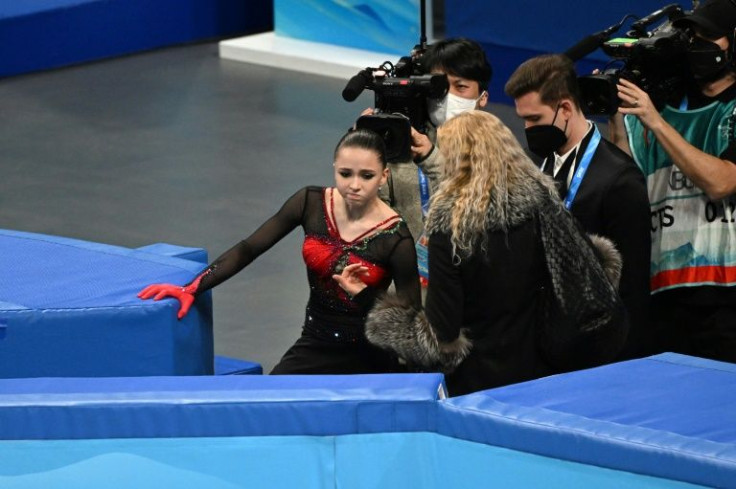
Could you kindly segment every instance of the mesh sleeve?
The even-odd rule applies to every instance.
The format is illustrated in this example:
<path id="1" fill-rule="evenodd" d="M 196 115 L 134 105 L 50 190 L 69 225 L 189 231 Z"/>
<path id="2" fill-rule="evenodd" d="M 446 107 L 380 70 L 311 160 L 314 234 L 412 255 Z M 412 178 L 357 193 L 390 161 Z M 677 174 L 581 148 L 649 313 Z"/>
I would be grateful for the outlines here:
<path id="1" fill-rule="evenodd" d="M 421 291 L 417 265 L 417 258 L 415 245 L 413 239 L 409 236 L 400 239 L 391 255 L 390 261 L 393 272 L 393 279 L 396 292 L 399 297 L 403 299 L 416 308 L 421 308 Z"/>
<path id="2" fill-rule="evenodd" d="M 421 291 L 418 272 L 415 244 L 407 230 L 403 235 L 399 236 L 389 253 L 389 263 L 396 294 L 409 304 L 417 309 L 421 308 Z M 368 286 L 353 298 L 366 314 L 373 306 L 377 297 L 384 291 Z"/>
<path id="3" fill-rule="evenodd" d="M 290 232 L 302 223 L 308 194 L 308 188 L 303 188 L 287 200 L 276 214 L 269 219 L 247 238 L 241 241 L 220 256 L 203 270 L 196 278 L 185 287 L 190 288 L 195 295 L 212 288 L 223 282 L 237 273 L 278 242 Z"/>

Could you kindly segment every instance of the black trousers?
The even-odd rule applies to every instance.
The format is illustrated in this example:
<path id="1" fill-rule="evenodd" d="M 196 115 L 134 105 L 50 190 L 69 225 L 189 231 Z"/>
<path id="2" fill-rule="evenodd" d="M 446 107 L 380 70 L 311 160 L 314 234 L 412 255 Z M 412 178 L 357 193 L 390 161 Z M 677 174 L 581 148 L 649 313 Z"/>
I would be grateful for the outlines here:
<path id="1" fill-rule="evenodd" d="M 304 331 L 302 335 L 291 348 L 290 347 L 270 373 L 274 375 L 299 374 L 357 374 L 392 373 L 405 371 L 394 356 L 370 344 L 366 340 L 346 343 L 334 342 L 315 337 Z"/>
<path id="2" fill-rule="evenodd" d="M 717 360 L 736 363 L 736 303 L 728 304 L 721 302 L 707 305 L 684 302 L 681 295 L 664 293 L 653 295 L 651 316 L 659 342 L 661 351 L 668 351 Z"/>

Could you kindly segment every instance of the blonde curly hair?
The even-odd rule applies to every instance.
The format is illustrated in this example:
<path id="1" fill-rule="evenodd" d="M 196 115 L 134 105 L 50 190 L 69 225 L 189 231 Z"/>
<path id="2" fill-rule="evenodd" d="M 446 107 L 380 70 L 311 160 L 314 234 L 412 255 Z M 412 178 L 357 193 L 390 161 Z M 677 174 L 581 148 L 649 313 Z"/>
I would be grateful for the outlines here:
<path id="1" fill-rule="evenodd" d="M 516 182 L 527 178 L 530 174 L 538 171 L 508 127 L 492 114 L 478 110 L 463 113 L 451 119 L 438 129 L 437 145 L 446 160 L 440 185 L 431 201 L 452 201 L 450 227 L 453 256 L 459 261 L 460 256 L 469 256 L 473 254 L 477 241 L 484 249 L 488 230 L 488 216 L 493 215 L 501 223 L 500 227 L 505 231 L 508 218 L 508 202 L 509 188 L 513 188 Z M 428 220 L 432 219 L 432 206 Z"/>

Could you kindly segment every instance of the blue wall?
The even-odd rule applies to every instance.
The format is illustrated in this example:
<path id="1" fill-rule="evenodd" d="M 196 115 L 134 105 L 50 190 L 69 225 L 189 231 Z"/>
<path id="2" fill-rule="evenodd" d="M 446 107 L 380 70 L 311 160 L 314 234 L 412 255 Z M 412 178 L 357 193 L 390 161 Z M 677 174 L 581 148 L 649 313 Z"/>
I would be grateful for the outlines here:
<path id="1" fill-rule="evenodd" d="M 368 2 L 336 0 L 274 0 L 276 35 L 379 52 L 406 55 L 419 40 L 420 33 L 419 22 L 419 0 L 375 0 Z"/>
<path id="2" fill-rule="evenodd" d="M 419 0 L 340 1 L 336 0 L 158 0 L 39 0 L 32 1 L 0 0 L 0 76 L 57 67 L 202 39 L 232 37 L 241 33 L 273 30 L 280 35 L 362 49 L 406 55 L 419 39 Z M 495 0 L 468 0 L 461 2 L 445 2 L 445 37 L 465 36 L 479 41 L 487 51 L 494 69 L 491 91 L 492 101 L 510 102 L 503 93 L 503 85 L 511 73 L 521 62 L 537 54 L 564 51 L 585 36 L 613 25 L 629 13 L 642 17 L 667 4 L 658 0 L 620 0 L 616 2 L 573 0 L 566 2 L 546 2 L 539 0 L 517 0 L 510 2 Z M 602 66 L 607 58 L 600 51 L 577 63 L 579 71 L 585 73 Z M 684 9 L 692 8 L 691 1 L 680 2 Z M 620 33 L 628 29 L 629 21 Z"/>
<path id="3" fill-rule="evenodd" d="M 4 76 L 63 66 L 198 40 L 233 36 L 244 32 L 271 30 L 273 21 L 272 3 L 255 0 L 37 0 L 32 1 L 0 0 L 0 76 Z"/>

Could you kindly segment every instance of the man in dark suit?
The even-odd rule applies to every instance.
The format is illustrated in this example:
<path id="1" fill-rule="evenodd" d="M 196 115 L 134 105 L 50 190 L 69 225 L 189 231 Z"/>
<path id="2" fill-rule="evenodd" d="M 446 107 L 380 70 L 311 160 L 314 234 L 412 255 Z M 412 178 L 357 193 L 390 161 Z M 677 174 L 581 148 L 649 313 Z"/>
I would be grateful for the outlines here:
<path id="1" fill-rule="evenodd" d="M 528 60 L 518 67 L 505 86 L 505 92 L 514 99 L 517 114 L 524 120 L 529 150 L 538 156 L 541 169 L 557 180 L 561 198 L 586 232 L 607 237 L 615 243 L 623 258 L 623 266 L 619 292 L 629 314 L 630 326 L 629 337 L 621 358 L 632 358 L 653 353 L 648 314 L 650 293 L 649 280 L 651 233 L 649 201 L 644 176 L 630 157 L 613 144 L 602 138 L 597 126 L 586 118 L 582 111 L 576 73 L 572 61 L 561 55 L 543 55 Z"/>

